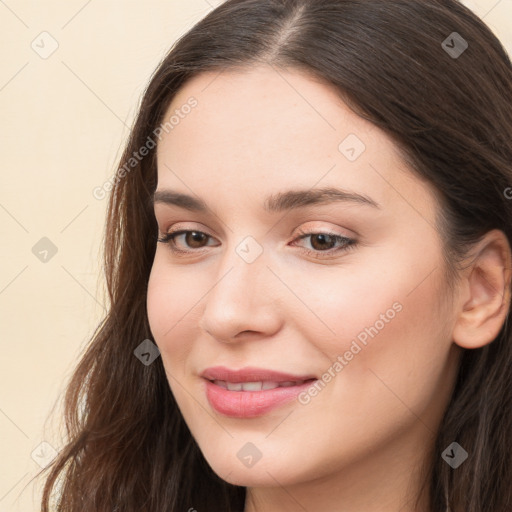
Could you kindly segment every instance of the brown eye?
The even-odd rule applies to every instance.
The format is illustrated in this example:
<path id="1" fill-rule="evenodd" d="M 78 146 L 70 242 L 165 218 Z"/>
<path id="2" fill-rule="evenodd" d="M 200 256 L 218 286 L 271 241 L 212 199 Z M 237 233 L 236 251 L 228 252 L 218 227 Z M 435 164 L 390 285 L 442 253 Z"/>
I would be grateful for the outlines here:
<path id="1" fill-rule="evenodd" d="M 158 242 L 169 244 L 171 246 L 171 250 L 177 252 L 192 252 L 197 249 L 200 249 L 208 245 L 203 244 L 213 237 L 200 231 L 188 230 L 178 230 L 178 231 L 167 233 L 159 239 L 158 237 Z M 182 243 L 184 243 L 184 248 L 179 248 L 176 240 L 182 236 Z"/>
<path id="2" fill-rule="evenodd" d="M 334 233 L 325 233 L 317 232 L 305 233 L 301 231 L 301 235 L 295 240 L 301 240 L 308 237 L 312 248 L 302 247 L 303 251 L 317 258 L 332 256 L 338 253 L 355 247 L 357 244 L 356 240 Z M 216 244 L 208 244 L 208 241 L 214 240 L 212 236 L 200 231 L 190 230 L 178 230 L 174 232 L 167 233 L 160 238 L 158 238 L 158 242 L 164 243 L 169 245 L 172 252 L 179 254 L 198 252 L 209 245 L 214 246 Z M 177 242 L 180 237 L 182 246 Z"/>
<path id="3" fill-rule="evenodd" d="M 200 248 L 202 243 L 209 237 L 204 233 L 197 231 L 189 231 L 185 233 L 184 232 L 186 245 L 192 248 Z"/>
<path id="4" fill-rule="evenodd" d="M 330 235 L 322 233 L 317 233 L 319 234 L 307 235 L 311 237 L 311 246 L 316 250 L 322 251 L 323 250 L 328 250 L 334 247 L 337 241 L 336 238 Z"/>
<path id="5" fill-rule="evenodd" d="M 331 233 L 311 232 L 307 233 L 300 231 L 301 236 L 296 239 L 300 240 L 305 239 L 310 239 L 310 244 L 311 248 L 307 247 L 303 247 L 302 250 L 308 254 L 318 258 L 333 256 L 339 253 L 356 247 L 357 243 L 356 239 L 349 238 L 336 233 Z"/>

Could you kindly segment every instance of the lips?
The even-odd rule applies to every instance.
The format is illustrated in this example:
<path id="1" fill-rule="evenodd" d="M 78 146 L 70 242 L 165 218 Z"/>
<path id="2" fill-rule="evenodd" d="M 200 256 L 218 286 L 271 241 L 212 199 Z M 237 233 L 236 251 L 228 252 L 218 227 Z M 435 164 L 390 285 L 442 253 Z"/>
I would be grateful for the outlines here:
<path id="1" fill-rule="evenodd" d="M 247 367 L 240 370 L 234 370 L 224 367 L 213 367 L 204 371 L 201 375 L 206 381 L 206 396 L 211 406 L 218 412 L 226 416 L 238 418 L 253 418 L 264 414 L 275 408 L 291 401 L 304 391 L 317 379 L 313 375 L 297 375 L 251 367 Z"/>
<path id="2" fill-rule="evenodd" d="M 238 370 L 231 369 L 221 366 L 207 368 L 201 375 L 205 379 L 212 381 L 216 380 L 233 383 L 262 382 L 275 382 L 279 384 L 289 382 L 296 383 L 318 378 L 314 374 L 300 375 L 295 375 L 287 373 L 259 368 L 253 367 L 248 367 Z"/>

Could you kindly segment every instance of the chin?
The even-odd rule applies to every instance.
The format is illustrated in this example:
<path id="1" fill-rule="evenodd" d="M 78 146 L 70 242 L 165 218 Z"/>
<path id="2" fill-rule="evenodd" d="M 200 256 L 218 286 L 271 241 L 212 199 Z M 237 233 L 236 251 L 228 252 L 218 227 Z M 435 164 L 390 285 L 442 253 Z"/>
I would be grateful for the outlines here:
<path id="1" fill-rule="evenodd" d="M 225 461 L 216 460 L 212 461 L 208 460 L 208 463 L 217 476 L 230 484 L 245 487 L 259 487 L 276 486 L 276 478 L 281 485 L 290 483 L 288 477 L 291 475 L 283 474 L 283 469 L 280 464 L 273 464 L 271 459 L 264 461 L 261 459 L 251 467 L 245 467 L 243 463 L 235 456 L 234 460 Z"/>
<path id="2" fill-rule="evenodd" d="M 276 479 L 269 475 L 276 475 L 280 472 L 269 470 L 268 474 L 265 470 L 253 468 L 251 469 L 237 468 L 231 470 L 231 473 L 220 474 L 215 472 L 221 479 L 233 485 L 245 487 L 274 487 L 276 484 Z M 280 484 L 282 485 L 285 483 L 282 478 L 278 478 Z"/>

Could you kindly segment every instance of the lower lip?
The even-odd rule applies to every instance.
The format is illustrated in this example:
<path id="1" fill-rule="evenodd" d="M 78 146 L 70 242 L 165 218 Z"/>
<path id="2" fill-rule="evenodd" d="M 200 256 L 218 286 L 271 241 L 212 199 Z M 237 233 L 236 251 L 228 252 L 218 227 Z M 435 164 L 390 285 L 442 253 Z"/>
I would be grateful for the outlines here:
<path id="1" fill-rule="evenodd" d="M 275 408 L 293 400 L 302 392 L 306 390 L 317 381 L 309 381 L 297 386 L 281 387 L 269 390 L 257 391 L 231 391 L 217 385 L 206 379 L 206 392 L 207 398 L 212 407 L 218 412 L 226 416 L 238 418 L 251 418 L 261 416 Z"/>

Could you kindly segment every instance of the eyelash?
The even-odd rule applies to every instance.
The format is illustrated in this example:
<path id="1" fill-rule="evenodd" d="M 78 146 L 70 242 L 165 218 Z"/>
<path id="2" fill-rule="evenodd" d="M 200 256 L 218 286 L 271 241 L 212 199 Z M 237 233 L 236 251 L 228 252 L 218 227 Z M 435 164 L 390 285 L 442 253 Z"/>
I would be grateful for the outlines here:
<path id="1" fill-rule="evenodd" d="M 352 250 L 357 246 L 357 240 L 350 238 L 331 232 L 315 232 L 317 231 L 305 232 L 300 229 L 299 236 L 294 240 L 299 240 L 316 235 L 325 235 L 333 238 L 335 242 L 343 243 L 343 246 L 336 248 L 323 251 L 311 249 L 301 248 L 302 251 L 309 255 L 320 259 L 325 255 L 329 256 L 342 251 Z M 161 237 L 157 239 L 157 241 L 169 245 L 171 252 L 183 255 L 201 251 L 204 248 L 199 249 L 185 250 L 176 248 L 175 238 L 180 235 L 193 232 L 203 234 L 210 238 L 214 238 L 206 233 L 196 230 L 175 230 L 177 231 L 167 233 Z"/>

